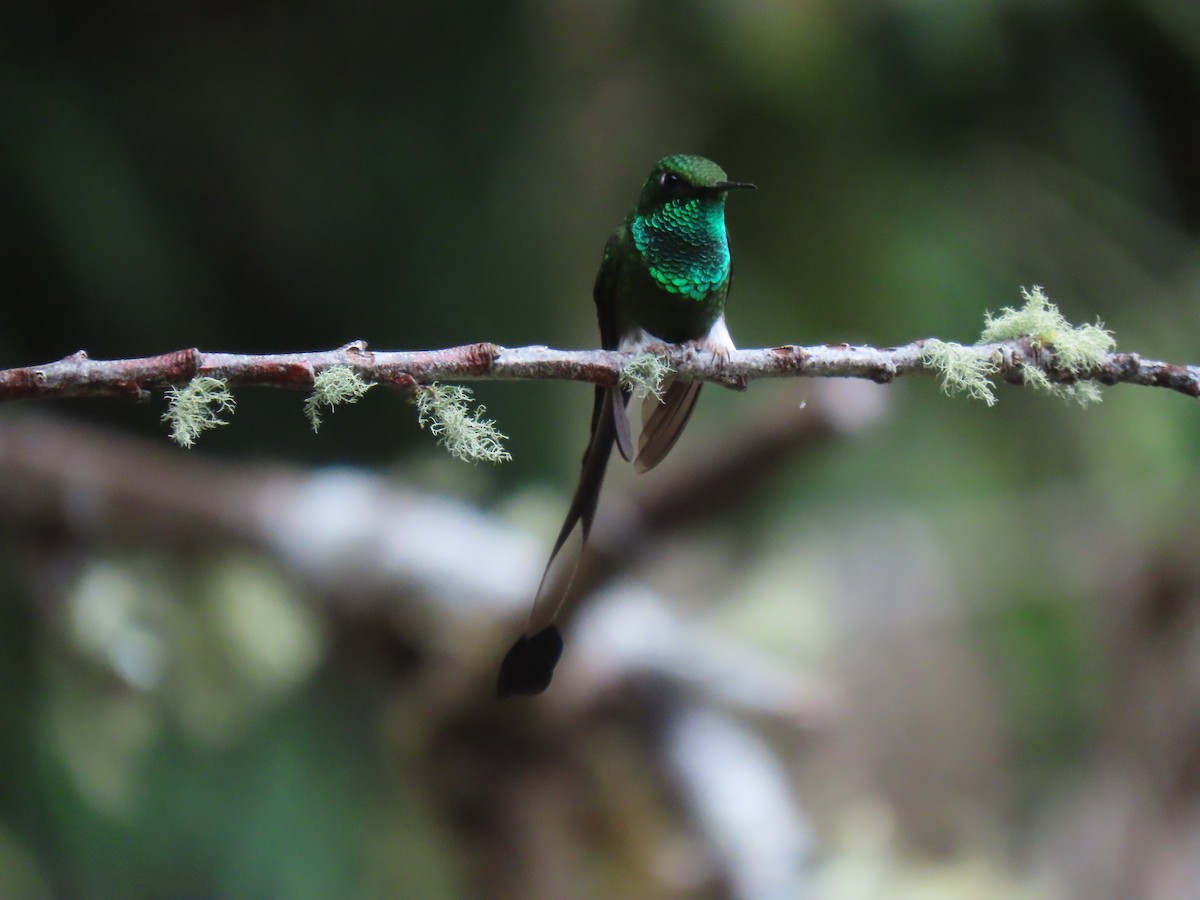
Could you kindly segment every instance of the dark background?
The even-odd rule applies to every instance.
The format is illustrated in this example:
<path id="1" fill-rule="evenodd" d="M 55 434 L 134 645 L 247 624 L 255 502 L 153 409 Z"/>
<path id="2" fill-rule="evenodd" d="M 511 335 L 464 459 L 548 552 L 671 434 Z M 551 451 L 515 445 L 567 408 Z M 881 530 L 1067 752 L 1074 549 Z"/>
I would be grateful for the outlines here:
<path id="1" fill-rule="evenodd" d="M 1020 303 L 1019 288 L 1041 283 L 1071 321 L 1104 320 L 1122 349 L 1176 362 L 1200 362 L 1200 6 L 1170 2 L 541 3 L 114 3 L 84 7 L 10 1 L 0 17 L 0 366 L 47 362 L 82 348 L 103 359 L 187 348 L 264 352 L 330 348 L 361 338 L 377 349 L 422 349 L 478 341 L 588 348 L 598 341 L 589 291 L 604 241 L 660 155 L 701 152 L 760 190 L 731 198 L 727 213 L 738 279 L 727 318 L 739 346 L 977 339 L 985 311 Z M 755 895 L 718 867 L 673 881 L 646 859 L 699 827 L 669 799 L 605 807 L 603 778 L 645 799 L 653 754 L 630 738 L 676 689 L 627 685 L 493 708 L 486 681 L 520 614 L 476 612 L 476 645 L 432 648 L 404 590 L 355 606 L 356 584 L 318 587 L 215 513 L 186 526 L 197 471 L 221 484 L 285 469 L 296 480 L 343 466 L 465 504 L 496 532 L 535 533 L 522 547 L 547 552 L 584 445 L 591 394 L 580 384 L 478 384 L 515 457 L 505 467 L 466 467 L 437 451 L 401 394 L 376 390 L 311 433 L 293 392 L 239 391 L 237 416 L 186 454 L 167 445 L 161 402 L 65 401 L 0 409 L 8 436 L 0 572 L 0 894 L 95 896 L 555 896 L 696 896 Z M 804 442 L 728 495 L 697 479 L 695 516 L 649 537 L 658 547 L 635 573 L 721 636 L 770 661 L 786 685 L 820 683 L 823 713 L 798 733 L 759 713 L 732 713 L 781 760 L 814 838 L 789 887 L 823 897 L 892 896 L 942 883 L 956 896 L 1195 896 L 1200 832 L 1195 540 L 1200 419 L 1193 401 L 1162 391 L 1121 386 L 1089 411 L 1006 386 L 995 408 L 943 396 L 932 381 L 915 380 L 838 399 L 802 382 L 756 383 L 746 395 L 709 389 L 678 451 L 640 487 L 622 473 L 609 488 L 610 512 L 655 480 L 702 470 L 704 454 L 809 399 L 814 410 L 886 406 L 863 430 Z M 65 484 L 88 474 L 90 461 L 179 504 L 138 510 Z M 568 834 L 536 816 L 542 789 L 571 797 Z M 491 790 L 525 767 L 559 774 L 546 786 Z M 497 774 L 472 756 L 495 746 L 519 762 Z M 612 831 L 642 834 L 641 855 L 613 852 Z M 450 532 L 467 559 L 490 557 Z M 111 428 L 138 441 L 109 445 Z"/>

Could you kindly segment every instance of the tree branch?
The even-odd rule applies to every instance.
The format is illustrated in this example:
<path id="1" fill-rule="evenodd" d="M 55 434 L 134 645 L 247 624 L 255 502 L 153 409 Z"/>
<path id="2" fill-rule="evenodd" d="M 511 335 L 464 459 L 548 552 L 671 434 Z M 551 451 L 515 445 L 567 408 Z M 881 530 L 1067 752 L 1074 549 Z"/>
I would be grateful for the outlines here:
<path id="1" fill-rule="evenodd" d="M 310 390 L 316 374 L 334 366 L 347 366 L 366 381 L 406 390 L 436 382 L 539 380 L 571 380 L 612 386 L 635 355 L 604 350 L 556 350 L 541 346 L 506 348 L 485 342 L 431 351 L 371 351 L 359 340 L 335 350 L 278 354 L 213 353 L 191 348 L 151 357 L 117 360 L 92 360 L 82 351 L 43 365 L 0 370 L 0 401 L 60 397 L 130 397 L 144 400 L 148 392 L 185 384 L 200 375 L 222 379 L 230 386 L 265 386 Z M 863 346 L 783 346 L 735 351 L 723 360 L 691 347 L 661 347 L 661 354 L 678 377 L 739 387 L 753 379 L 791 377 L 862 378 L 882 383 L 904 376 L 945 374 L 931 354 L 931 348 L 952 346 L 965 358 L 986 369 L 987 375 L 1015 384 L 1028 384 L 1030 369 L 1040 373 L 1052 383 L 1066 385 L 1092 381 L 1105 385 L 1128 384 L 1166 388 L 1200 398 L 1200 366 L 1145 360 L 1135 353 L 1108 353 L 1085 366 L 1066 366 L 1047 343 L 1033 337 L 963 347 L 925 339 L 892 349 Z"/>

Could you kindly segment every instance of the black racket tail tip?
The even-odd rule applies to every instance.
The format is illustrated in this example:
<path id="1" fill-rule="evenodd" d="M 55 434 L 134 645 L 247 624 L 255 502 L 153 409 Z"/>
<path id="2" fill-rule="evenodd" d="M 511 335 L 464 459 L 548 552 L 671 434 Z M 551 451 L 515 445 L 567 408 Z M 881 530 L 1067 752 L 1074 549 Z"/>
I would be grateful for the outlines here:
<path id="1" fill-rule="evenodd" d="M 560 632 L 553 624 L 531 635 L 522 635 L 507 652 L 501 664 L 497 681 L 497 698 L 502 700 L 513 696 L 542 694 L 550 685 L 554 670 L 562 654 L 563 640 Z"/>

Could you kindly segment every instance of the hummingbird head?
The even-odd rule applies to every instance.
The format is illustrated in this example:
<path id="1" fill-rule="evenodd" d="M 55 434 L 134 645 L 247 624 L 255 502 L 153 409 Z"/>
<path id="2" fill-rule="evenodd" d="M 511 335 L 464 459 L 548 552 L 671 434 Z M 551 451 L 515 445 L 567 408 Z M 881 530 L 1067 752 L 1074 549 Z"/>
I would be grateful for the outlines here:
<path id="1" fill-rule="evenodd" d="M 745 182 L 729 181 L 725 172 L 720 166 L 706 158 L 694 155 L 680 154 L 663 158 L 656 165 L 644 185 L 639 199 L 637 213 L 643 216 L 669 203 L 681 201 L 685 203 L 695 200 L 723 202 L 727 190 L 754 189 L 756 185 Z"/>

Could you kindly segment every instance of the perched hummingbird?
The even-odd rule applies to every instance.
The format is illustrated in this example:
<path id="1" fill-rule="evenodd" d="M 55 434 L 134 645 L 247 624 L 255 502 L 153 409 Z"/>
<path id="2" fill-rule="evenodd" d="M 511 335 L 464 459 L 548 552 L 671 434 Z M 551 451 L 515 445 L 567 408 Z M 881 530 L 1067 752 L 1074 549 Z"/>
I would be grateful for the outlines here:
<path id="1" fill-rule="evenodd" d="M 735 349 L 726 325 L 724 313 L 732 276 L 724 214 L 726 195 L 730 190 L 755 188 L 753 184 L 731 181 L 717 164 L 698 155 L 675 155 L 660 159 L 644 184 L 636 206 L 608 240 L 593 292 L 604 350 L 640 351 L 657 343 L 689 343 L 723 357 Z M 590 440 L 583 459 L 580 479 L 539 587 L 526 632 L 511 648 L 501 664 L 497 687 L 498 697 L 540 693 L 547 688 L 564 644 L 554 622 L 572 579 L 550 578 L 554 562 L 577 526 L 581 525 L 580 557 L 592 525 L 612 445 L 642 473 L 657 465 L 672 448 L 691 415 L 701 389 L 700 382 L 667 381 L 661 401 L 648 396 L 643 406 L 643 424 L 635 459 L 627 416 L 628 389 L 596 386 Z"/>

